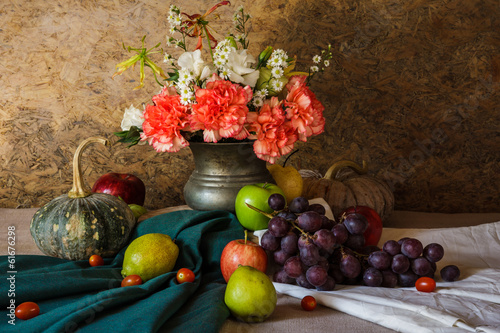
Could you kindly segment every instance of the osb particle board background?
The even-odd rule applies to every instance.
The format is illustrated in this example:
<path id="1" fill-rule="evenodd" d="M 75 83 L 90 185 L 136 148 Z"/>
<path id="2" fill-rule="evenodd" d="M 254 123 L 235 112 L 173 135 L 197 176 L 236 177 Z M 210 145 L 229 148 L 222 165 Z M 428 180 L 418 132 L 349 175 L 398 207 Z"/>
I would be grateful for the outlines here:
<path id="1" fill-rule="evenodd" d="M 442 212 L 500 212 L 500 114 L 499 110 L 500 48 L 499 3 L 495 0 L 446 0 L 442 1 L 348 0 L 313 1 L 289 0 L 253 0 L 249 1 L 232 1 L 231 7 L 223 7 L 215 12 L 221 16 L 212 26 L 221 33 L 231 29 L 232 12 L 241 4 L 253 15 L 250 37 L 250 52 L 256 55 L 267 45 L 283 49 L 302 60 L 308 60 L 330 42 L 334 49 L 334 63 L 326 74 L 313 81 L 312 88 L 324 105 L 327 122 L 325 133 L 297 146 L 301 150 L 290 160 L 296 167 L 324 172 L 335 160 L 369 161 L 371 173 L 386 180 L 394 190 L 397 209 Z M 149 103 L 152 95 L 159 90 L 148 71 L 145 89 L 132 91 L 138 77 L 138 69 L 111 80 L 115 64 L 131 56 L 120 47 L 122 43 L 138 47 L 143 34 L 149 47 L 164 40 L 169 27 L 166 18 L 171 2 L 110 0 L 78 1 L 62 0 L 56 1 L 3 0 L 0 4 L 0 164 L 0 207 L 38 207 L 70 189 L 72 178 L 71 164 L 74 151 L 81 140 L 96 134 L 116 142 L 113 132 L 118 131 L 124 109 L 132 104 Z M 109 148 L 93 145 L 83 157 L 85 181 L 90 185 L 102 174 L 110 171 L 136 173 L 148 187 L 146 205 L 150 209 L 183 204 L 182 189 L 194 166 L 189 148 L 175 154 L 158 154 L 150 146 L 136 146 L 129 149 L 119 143 Z M 203 13 L 217 1 L 180 1 L 176 3 L 186 13 Z"/>

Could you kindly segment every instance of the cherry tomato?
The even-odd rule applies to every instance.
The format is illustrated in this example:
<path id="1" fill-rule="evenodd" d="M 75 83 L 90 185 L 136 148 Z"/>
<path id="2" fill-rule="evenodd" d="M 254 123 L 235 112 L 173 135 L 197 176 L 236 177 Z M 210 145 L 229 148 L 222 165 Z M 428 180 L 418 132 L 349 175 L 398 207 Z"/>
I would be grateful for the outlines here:
<path id="1" fill-rule="evenodd" d="M 305 296 L 301 301 L 301 306 L 304 310 L 309 311 L 315 310 L 317 303 L 314 297 L 312 296 Z"/>
<path id="2" fill-rule="evenodd" d="M 39 307 L 36 303 L 32 302 L 25 302 L 20 304 L 16 307 L 15 312 L 16 317 L 23 320 L 27 320 L 32 318 L 38 316 L 40 312 L 40 308 Z"/>
<path id="3" fill-rule="evenodd" d="M 102 266 L 104 264 L 104 260 L 103 259 L 100 255 L 94 254 L 89 259 L 89 264 L 93 267 L 98 266 Z"/>
<path id="4" fill-rule="evenodd" d="M 131 286 L 138 285 L 142 284 L 142 278 L 138 275 L 128 275 L 123 279 L 121 283 L 121 287 Z"/>
<path id="5" fill-rule="evenodd" d="M 184 268 L 180 268 L 182 269 L 179 269 L 176 276 L 178 283 L 191 282 L 193 282 L 195 279 L 195 275 L 190 269 Z"/>
<path id="6" fill-rule="evenodd" d="M 430 292 L 434 291 L 436 287 L 436 283 L 435 280 L 429 277 L 421 277 L 416 281 L 415 286 L 418 291 L 425 292 Z"/>

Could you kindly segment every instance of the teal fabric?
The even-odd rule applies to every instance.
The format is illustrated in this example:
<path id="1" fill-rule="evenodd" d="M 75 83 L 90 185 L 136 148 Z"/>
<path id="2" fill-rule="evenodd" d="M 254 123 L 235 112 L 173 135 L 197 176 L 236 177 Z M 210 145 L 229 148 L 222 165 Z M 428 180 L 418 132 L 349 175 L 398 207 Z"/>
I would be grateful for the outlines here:
<path id="1" fill-rule="evenodd" d="M 134 231 L 131 240 L 148 233 L 164 233 L 175 239 L 180 249 L 180 254 L 173 271 L 150 280 L 140 286 L 120 287 L 122 262 L 126 247 L 114 258 L 105 259 L 105 266 L 91 267 L 87 261 L 70 261 L 52 257 L 20 255 L 15 257 L 15 297 L 9 297 L 10 280 L 7 256 L 0 256 L 0 303 L 1 309 L 0 332 L 188 332 L 218 332 L 229 312 L 224 303 L 225 282 L 220 271 L 220 258 L 223 248 L 229 241 L 243 237 L 244 231 L 233 214 L 223 211 L 202 212 L 186 210 L 160 215 L 141 222 Z M 16 318 L 15 326 L 9 325 L 9 303 L 11 298 L 15 298 L 16 306 L 25 301 L 34 301 L 40 306 L 40 316 L 24 321 Z M 194 283 L 177 284 L 175 276 L 178 268 L 188 267 L 197 275 Z"/>

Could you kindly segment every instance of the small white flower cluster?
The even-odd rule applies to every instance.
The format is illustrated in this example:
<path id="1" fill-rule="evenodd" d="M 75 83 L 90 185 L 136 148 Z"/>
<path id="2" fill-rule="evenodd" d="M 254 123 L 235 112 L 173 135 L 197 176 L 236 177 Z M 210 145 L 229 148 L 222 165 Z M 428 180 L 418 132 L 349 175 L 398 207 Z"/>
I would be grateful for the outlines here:
<path id="1" fill-rule="evenodd" d="M 193 88 L 193 83 L 195 82 L 195 78 L 194 73 L 190 70 L 186 68 L 179 69 L 179 77 L 175 85 L 177 91 L 181 96 L 181 103 L 185 105 L 193 103 L 195 100 L 195 96 Z"/>
<path id="2" fill-rule="evenodd" d="M 324 71 L 326 67 L 329 67 L 330 63 L 330 59 L 332 58 L 331 47 L 331 45 L 328 45 L 328 49 L 322 51 L 322 55 L 316 55 L 313 57 L 313 61 L 316 65 L 311 66 L 310 68 L 310 72 L 312 73 L 316 73 L 320 71 Z M 324 67 L 320 68 L 319 66 L 321 62 Z"/>
<path id="3" fill-rule="evenodd" d="M 273 50 L 273 52 L 267 62 L 268 67 L 271 66 L 271 75 L 268 86 L 276 93 L 281 92 L 284 87 L 286 80 L 281 79 L 283 78 L 285 68 L 289 65 L 287 60 L 288 58 L 287 54 L 284 50 L 280 49 Z M 254 97 L 252 101 L 254 106 L 259 107 L 263 105 L 265 99 L 269 93 L 267 89 L 262 89 L 255 92 Z"/>
<path id="4" fill-rule="evenodd" d="M 230 40 L 226 39 L 217 44 L 214 54 L 214 64 L 216 68 L 217 68 L 219 72 L 219 76 L 224 79 L 230 79 L 231 74 L 226 66 L 229 60 L 230 53 L 236 51 L 236 48 L 232 46 Z"/>
<path id="5" fill-rule="evenodd" d="M 245 13 L 244 8 L 243 6 L 239 6 L 233 16 L 233 20 L 234 26 L 235 31 L 239 33 L 240 34 L 229 34 L 238 42 L 244 47 L 242 48 L 246 48 L 248 47 L 246 26 L 245 28 L 246 22 L 251 18 L 251 14 Z"/>
<path id="6" fill-rule="evenodd" d="M 264 88 L 264 89 L 259 90 L 255 91 L 252 101 L 253 105 L 258 108 L 262 106 L 264 104 L 264 100 L 268 94 L 268 90 Z"/>
<path id="7" fill-rule="evenodd" d="M 169 14 L 167 19 L 170 24 L 170 28 L 169 31 L 171 35 L 172 35 L 180 29 L 182 24 L 182 17 L 180 11 L 180 10 L 177 6 L 173 5 L 171 5 L 169 10 Z M 181 40 L 178 40 L 173 37 L 169 36 L 167 36 L 167 45 L 172 45 L 177 47 L 181 46 L 182 42 Z"/>

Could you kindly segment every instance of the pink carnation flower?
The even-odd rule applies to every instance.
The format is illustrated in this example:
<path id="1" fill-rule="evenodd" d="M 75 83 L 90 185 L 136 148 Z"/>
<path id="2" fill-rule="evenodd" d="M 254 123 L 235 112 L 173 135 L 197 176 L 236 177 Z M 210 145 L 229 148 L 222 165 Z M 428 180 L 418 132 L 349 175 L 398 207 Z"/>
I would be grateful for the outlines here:
<path id="1" fill-rule="evenodd" d="M 189 123 L 188 117 L 189 107 L 181 103 L 180 95 L 176 94 L 172 88 L 165 87 L 160 94 L 153 97 L 154 105 L 147 105 L 144 114 L 143 132 L 141 134 L 141 140 L 146 140 L 159 152 L 177 152 L 182 148 L 188 146 L 188 143 L 182 135 L 181 131 L 186 130 Z"/>
<path id="2" fill-rule="evenodd" d="M 247 103 L 252 99 L 252 89 L 248 86 L 244 87 L 219 78 L 214 75 L 213 81 L 208 82 L 205 89 L 198 89 L 196 92 L 196 104 L 192 104 L 192 114 L 190 124 L 192 131 L 203 130 L 204 142 L 216 142 L 223 138 L 233 138 L 241 140 L 247 137 L 249 133 L 245 127 L 248 112 Z"/>
<path id="3" fill-rule="evenodd" d="M 286 114 L 286 118 L 290 120 L 293 127 L 298 131 L 298 139 L 302 141 L 306 141 L 307 137 L 323 133 L 325 122 L 323 115 L 324 106 L 317 99 L 314 93 L 305 84 L 306 76 L 293 76 L 290 79 L 286 87 L 288 91 L 285 102 L 284 102 Z"/>
<path id="4" fill-rule="evenodd" d="M 287 120 L 281 104 L 275 96 L 270 101 L 265 103 L 257 113 L 252 112 L 248 114 L 248 120 L 251 124 L 250 131 L 257 133 L 250 137 L 256 139 L 254 146 L 254 151 L 259 158 L 274 164 L 280 156 L 288 154 L 293 148 L 293 146 L 297 139 L 296 131 Z"/>

